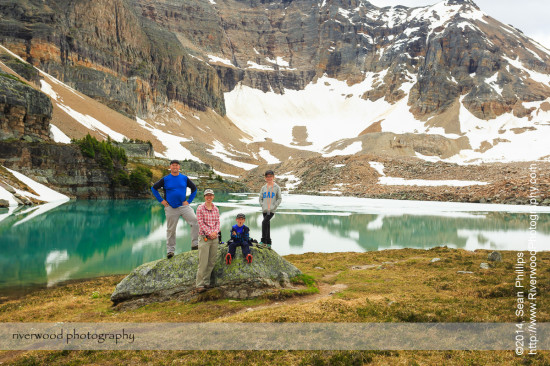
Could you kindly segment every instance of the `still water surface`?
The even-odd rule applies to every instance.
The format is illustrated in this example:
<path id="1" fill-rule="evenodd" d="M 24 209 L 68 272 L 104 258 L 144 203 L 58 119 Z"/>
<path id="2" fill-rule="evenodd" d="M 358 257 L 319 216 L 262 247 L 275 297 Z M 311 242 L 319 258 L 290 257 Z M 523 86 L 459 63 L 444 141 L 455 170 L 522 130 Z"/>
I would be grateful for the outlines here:
<path id="1" fill-rule="evenodd" d="M 361 199 L 345 197 L 327 197 L 286 195 L 271 225 L 273 248 L 281 255 L 311 252 L 359 252 L 403 248 L 430 248 L 443 245 L 462 249 L 526 250 L 529 237 L 530 207 Z M 12 211 L 0 209 L 0 294 L 11 292 L 15 289 L 26 289 L 36 286 L 49 286 L 68 280 L 127 273 L 143 263 L 163 258 L 166 254 L 165 241 L 166 224 L 162 206 L 154 200 L 106 201 L 74 201 Z M 223 238 L 227 239 L 237 213 L 244 212 L 253 238 L 261 239 L 261 218 L 255 194 L 216 195 L 216 203 L 220 210 Z M 537 250 L 550 250 L 550 208 L 537 207 Z M 177 229 L 177 254 L 190 250 L 190 227 L 181 220 Z M 200 203 L 198 199 L 193 204 L 194 209 Z"/>

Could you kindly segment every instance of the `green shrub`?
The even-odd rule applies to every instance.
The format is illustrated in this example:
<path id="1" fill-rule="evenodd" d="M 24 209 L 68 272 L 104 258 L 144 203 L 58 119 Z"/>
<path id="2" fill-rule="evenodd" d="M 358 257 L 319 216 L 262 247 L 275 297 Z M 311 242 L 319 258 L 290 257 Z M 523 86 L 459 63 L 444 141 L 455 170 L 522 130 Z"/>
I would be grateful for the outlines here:
<path id="1" fill-rule="evenodd" d="M 129 185 L 132 190 L 137 193 L 141 192 L 145 190 L 150 186 L 152 177 L 153 175 L 152 171 L 148 168 L 144 166 L 139 166 L 133 171 L 132 171 L 129 177 Z"/>
<path id="2" fill-rule="evenodd" d="M 88 134 L 81 139 L 73 139 L 72 142 L 80 147 L 83 155 L 94 159 L 107 173 L 114 185 L 126 185 L 129 183 L 127 174 L 124 168 L 126 165 L 128 160 L 124 149 L 116 146 L 108 136 L 107 141 L 99 141 L 94 137 Z"/>
<path id="3" fill-rule="evenodd" d="M 127 172 L 123 170 L 119 170 L 113 177 L 112 180 L 114 185 L 116 186 L 120 186 L 120 185 L 124 186 L 128 186 L 130 182 L 129 177 Z"/>

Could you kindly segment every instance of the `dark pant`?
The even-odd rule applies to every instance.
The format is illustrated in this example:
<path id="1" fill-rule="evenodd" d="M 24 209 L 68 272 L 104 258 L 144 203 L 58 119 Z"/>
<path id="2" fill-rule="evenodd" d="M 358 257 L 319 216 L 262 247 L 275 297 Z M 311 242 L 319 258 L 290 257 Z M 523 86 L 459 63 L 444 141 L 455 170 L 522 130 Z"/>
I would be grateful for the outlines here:
<path id="1" fill-rule="evenodd" d="M 272 213 L 268 214 L 264 212 L 263 214 L 262 229 L 262 237 L 261 241 L 266 244 L 272 244 L 271 238 L 270 235 L 270 221 L 274 215 L 274 213 Z"/>
<path id="2" fill-rule="evenodd" d="M 234 242 L 230 242 L 228 246 L 228 251 L 231 255 L 231 258 L 235 258 L 236 250 L 237 247 L 240 246 L 242 247 L 242 253 L 244 258 L 249 254 L 250 254 L 250 247 L 249 243 Z"/>

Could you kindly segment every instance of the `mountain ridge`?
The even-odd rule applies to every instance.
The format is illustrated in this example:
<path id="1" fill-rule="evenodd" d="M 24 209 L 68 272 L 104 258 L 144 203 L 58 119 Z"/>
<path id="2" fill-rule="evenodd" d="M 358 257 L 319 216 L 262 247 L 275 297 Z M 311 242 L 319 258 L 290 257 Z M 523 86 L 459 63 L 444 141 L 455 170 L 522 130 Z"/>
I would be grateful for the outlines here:
<path id="1" fill-rule="evenodd" d="M 190 0 L 184 3 L 165 1 L 124 0 L 66 4 L 50 1 L 7 1 L 0 9 L 6 22 L 0 28 L 0 41 L 19 56 L 128 118 L 113 126 L 107 117 L 95 117 L 108 127 L 99 136 L 150 139 L 161 156 L 175 155 L 203 161 L 226 173 L 236 175 L 255 166 L 284 159 L 325 155 L 373 153 L 373 148 L 388 155 L 402 155 L 404 150 L 391 140 L 379 147 L 385 136 L 414 134 L 415 147 L 406 154 L 426 159 L 441 159 L 462 164 L 509 160 L 509 152 L 535 145 L 525 160 L 549 159 L 537 134 L 545 132 L 550 118 L 546 106 L 550 91 L 549 51 L 528 39 L 524 34 L 484 14 L 473 1 L 450 0 L 423 7 L 376 7 L 367 1 L 311 0 L 252 2 L 229 0 L 223 2 Z M 71 137 L 80 137 L 85 131 L 61 121 L 54 125 Z M 435 135 L 442 141 L 437 149 L 430 148 Z"/>

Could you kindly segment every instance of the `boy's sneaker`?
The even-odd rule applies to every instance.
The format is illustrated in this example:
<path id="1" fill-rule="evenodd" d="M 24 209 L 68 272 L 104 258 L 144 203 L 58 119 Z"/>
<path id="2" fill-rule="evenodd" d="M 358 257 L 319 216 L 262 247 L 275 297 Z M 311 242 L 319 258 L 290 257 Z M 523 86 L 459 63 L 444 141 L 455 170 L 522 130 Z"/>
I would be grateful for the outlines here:
<path id="1" fill-rule="evenodd" d="M 227 253 L 225 257 L 225 263 L 228 265 L 230 265 L 232 260 L 232 257 L 230 253 Z"/>
<path id="2" fill-rule="evenodd" d="M 267 243 L 269 244 L 266 244 L 267 249 L 271 250 L 272 249 L 271 246 L 272 246 L 271 243 Z"/>
<path id="3" fill-rule="evenodd" d="M 174 255 L 174 253 L 170 252 L 167 254 L 167 258 L 169 259 L 173 257 Z"/>
<path id="4" fill-rule="evenodd" d="M 250 254 L 248 254 L 246 258 L 246 260 L 249 264 L 252 263 L 253 256 Z"/>
<path id="5" fill-rule="evenodd" d="M 267 245 L 265 243 L 261 242 L 257 244 L 257 247 L 260 248 L 267 248 Z"/>

